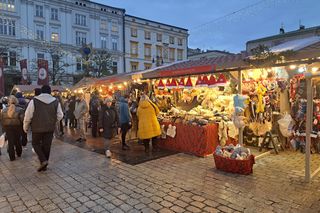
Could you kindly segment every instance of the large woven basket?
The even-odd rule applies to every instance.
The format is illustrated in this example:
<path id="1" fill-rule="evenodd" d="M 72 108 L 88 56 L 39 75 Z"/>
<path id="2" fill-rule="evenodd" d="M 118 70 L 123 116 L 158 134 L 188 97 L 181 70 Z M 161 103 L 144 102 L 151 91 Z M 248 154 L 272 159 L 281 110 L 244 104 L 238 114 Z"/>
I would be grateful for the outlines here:
<path id="1" fill-rule="evenodd" d="M 217 155 L 213 154 L 215 163 L 217 169 L 220 170 L 227 172 L 240 174 L 247 175 L 252 173 L 253 171 L 253 165 L 255 162 L 254 156 L 252 155 L 250 155 L 248 159 L 244 160 L 239 160 L 227 158 Z"/>

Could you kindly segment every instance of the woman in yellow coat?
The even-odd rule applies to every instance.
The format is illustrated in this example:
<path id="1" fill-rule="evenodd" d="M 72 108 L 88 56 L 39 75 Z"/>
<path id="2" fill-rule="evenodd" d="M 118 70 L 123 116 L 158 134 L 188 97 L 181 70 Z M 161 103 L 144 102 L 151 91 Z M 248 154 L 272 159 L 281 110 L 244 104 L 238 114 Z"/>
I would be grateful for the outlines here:
<path id="1" fill-rule="evenodd" d="M 161 133 L 160 125 L 157 119 L 157 115 L 159 114 L 159 110 L 157 106 L 149 100 L 148 96 L 144 95 L 142 95 L 140 100 L 137 112 L 138 120 L 138 138 L 142 140 L 144 144 L 146 153 L 147 152 L 149 152 L 149 144 L 150 138 L 152 141 L 152 146 L 154 151 L 158 151 L 157 142 L 157 138 Z"/>

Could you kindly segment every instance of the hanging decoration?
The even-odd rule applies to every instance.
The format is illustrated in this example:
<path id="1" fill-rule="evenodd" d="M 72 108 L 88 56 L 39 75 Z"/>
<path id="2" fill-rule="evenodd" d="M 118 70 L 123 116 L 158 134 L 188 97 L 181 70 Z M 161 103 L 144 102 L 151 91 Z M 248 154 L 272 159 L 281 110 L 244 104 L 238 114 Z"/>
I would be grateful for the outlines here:
<path id="1" fill-rule="evenodd" d="M 166 82 L 166 85 L 165 85 L 167 89 L 171 89 L 171 82 L 169 78 Z"/>
<path id="2" fill-rule="evenodd" d="M 163 83 L 162 79 L 160 79 L 158 85 L 158 89 L 164 89 L 165 87 L 164 83 Z"/>
<path id="3" fill-rule="evenodd" d="M 226 77 L 222 74 L 220 74 L 218 79 L 216 83 L 216 86 L 225 86 L 227 82 Z"/>
<path id="4" fill-rule="evenodd" d="M 171 84 L 172 85 L 170 85 L 172 89 L 174 89 L 178 88 L 178 84 L 176 80 L 174 79 L 172 79 Z"/>
<path id="5" fill-rule="evenodd" d="M 192 81 L 190 76 L 189 76 L 185 85 L 185 89 L 186 88 L 188 89 L 193 88 L 193 86 Z"/>
<path id="6" fill-rule="evenodd" d="M 205 75 L 202 79 L 202 85 L 204 86 L 208 86 L 209 84 L 209 80 L 207 76 Z"/>
<path id="7" fill-rule="evenodd" d="M 201 76 L 198 76 L 196 83 L 196 87 L 202 87 L 203 85 L 203 80 Z"/>
<path id="8" fill-rule="evenodd" d="M 217 84 L 216 79 L 214 75 L 211 75 L 209 79 L 208 86 L 210 88 L 216 87 L 217 85 L 216 86 L 216 82 Z"/>
<path id="9" fill-rule="evenodd" d="M 178 84 L 179 89 L 180 88 L 184 88 L 185 86 L 185 79 L 183 78 L 181 78 Z"/>

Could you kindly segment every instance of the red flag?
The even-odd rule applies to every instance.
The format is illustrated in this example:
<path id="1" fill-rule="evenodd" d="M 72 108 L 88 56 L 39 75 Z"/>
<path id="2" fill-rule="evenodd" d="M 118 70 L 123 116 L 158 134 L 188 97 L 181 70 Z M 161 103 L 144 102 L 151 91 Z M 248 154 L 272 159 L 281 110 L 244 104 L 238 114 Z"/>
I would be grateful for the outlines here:
<path id="1" fill-rule="evenodd" d="M 48 70 L 48 61 L 43 59 L 38 59 L 38 85 L 49 85 Z"/>
<path id="2" fill-rule="evenodd" d="M 26 85 L 28 82 L 28 76 L 27 63 L 27 59 L 23 59 L 25 60 L 21 60 L 20 63 L 21 74 L 22 78 L 21 79 L 21 83 L 22 85 Z"/>
<path id="3" fill-rule="evenodd" d="M 4 61 L 2 57 L 0 57 L 0 96 L 4 96 L 5 94 L 5 87 L 4 83 L 5 85 L 4 78 Z"/>

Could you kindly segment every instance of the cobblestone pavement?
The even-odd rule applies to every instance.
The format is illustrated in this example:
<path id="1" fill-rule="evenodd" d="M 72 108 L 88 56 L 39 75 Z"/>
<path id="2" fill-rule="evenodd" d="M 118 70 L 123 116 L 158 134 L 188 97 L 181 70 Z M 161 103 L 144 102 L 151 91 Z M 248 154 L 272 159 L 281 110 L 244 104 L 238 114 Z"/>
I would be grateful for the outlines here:
<path id="1" fill-rule="evenodd" d="M 254 168 L 254 175 L 244 176 L 223 173 L 215 170 L 212 157 L 199 158 L 183 154 L 174 155 L 134 166 L 128 165 L 115 160 L 108 160 L 104 156 L 55 140 L 52 150 L 52 155 L 47 172 L 41 173 L 35 172 L 38 165 L 36 157 L 31 151 L 31 147 L 24 151 L 22 158 L 10 163 L 6 154 L 0 157 L 0 212 L 68 212 L 141 212 L 145 213 L 154 212 L 166 213 L 171 212 L 262 212 L 320 212 L 320 178 L 318 177 L 309 184 L 303 183 L 304 156 L 300 153 L 288 152 L 269 156 L 258 161 Z M 313 169 L 320 164 L 320 156 L 313 155 Z"/>

